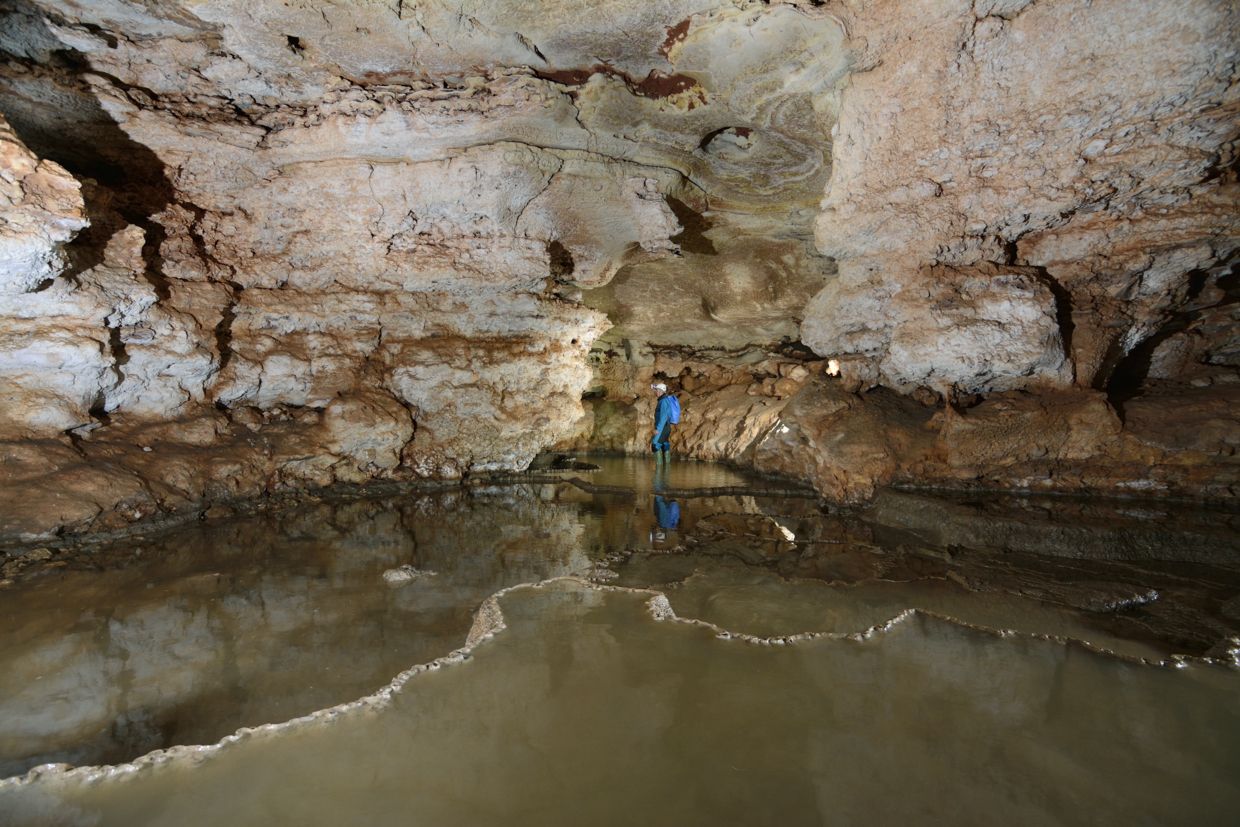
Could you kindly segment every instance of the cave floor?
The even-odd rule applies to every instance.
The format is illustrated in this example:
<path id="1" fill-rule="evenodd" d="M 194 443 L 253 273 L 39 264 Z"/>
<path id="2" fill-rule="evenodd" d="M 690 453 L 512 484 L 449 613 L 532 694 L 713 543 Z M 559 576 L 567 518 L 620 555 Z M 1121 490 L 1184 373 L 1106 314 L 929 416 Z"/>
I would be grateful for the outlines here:
<path id="1" fill-rule="evenodd" d="M 1238 515 L 1157 502 L 988 496 L 950 497 L 889 491 L 865 509 L 838 510 L 783 484 L 707 463 L 585 457 L 598 470 L 541 471 L 517 481 L 395 497 L 329 496 L 285 510 L 209 521 L 58 553 L 55 568 L 28 567 L 0 596 L 0 776 L 0 814 L 16 824 L 420 823 L 435 824 L 952 822 L 959 823 L 1221 823 L 1240 801 L 1240 673 L 1240 561 L 1235 557 Z"/>

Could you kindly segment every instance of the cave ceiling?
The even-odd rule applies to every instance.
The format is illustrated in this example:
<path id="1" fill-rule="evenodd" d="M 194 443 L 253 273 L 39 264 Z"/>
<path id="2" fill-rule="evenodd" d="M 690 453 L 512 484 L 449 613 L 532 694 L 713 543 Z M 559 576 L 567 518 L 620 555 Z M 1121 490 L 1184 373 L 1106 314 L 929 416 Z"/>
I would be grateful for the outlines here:
<path id="1" fill-rule="evenodd" d="M 814 249 L 813 224 L 830 172 L 836 86 L 849 68 L 843 28 L 813 3 L 738 3 L 695 0 L 571 2 L 283 2 L 22 2 L 13 3 L 0 47 L 10 56 L 3 69 L 4 114 L 31 149 L 111 188 L 111 200 L 131 222 L 146 226 L 170 203 L 181 203 L 207 225 L 231 211 L 259 218 L 261 229 L 228 242 L 285 255 L 286 264 L 238 269 L 228 277 L 242 287 L 297 282 L 297 261 L 321 263 L 326 255 L 297 242 L 296 187 L 256 204 L 252 188 L 281 189 L 280 177 L 305 166 L 338 167 L 343 199 L 324 198 L 324 207 L 349 210 L 359 168 L 367 171 L 367 189 L 402 188 L 382 182 L 420 164 L 465 165 L 478 158 L 489 174 L 543 188 L 513 197 L 526 200 L 513 218 L 477 215 L 478 235 L 505 235 L 550 246 L 556 294 L 604 311 L 614 325 L 607 337 L 670 345 L 731 348 L 797 340 L 800 310 L 834 273 L 833 262 Z M 425 212 L 403 230 L 423 231 L 436 215 L 469 211 L 486 193 L 420 194 Z M 388 271 L 409 266 L 406 260 L 355 265 L 346 255 L 339 267 Z M 510 287 L 515 266 L 500 255 L 495 280 Z M 379 232 L 397 238 L 403 229 L 390 221 Z"/>

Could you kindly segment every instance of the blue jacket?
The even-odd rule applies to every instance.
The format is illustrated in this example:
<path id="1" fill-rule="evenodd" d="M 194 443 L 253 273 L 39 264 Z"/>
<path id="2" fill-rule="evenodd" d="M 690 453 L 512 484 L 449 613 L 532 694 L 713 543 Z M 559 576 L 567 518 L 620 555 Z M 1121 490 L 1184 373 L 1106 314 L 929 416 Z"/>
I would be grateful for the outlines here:
<path id="1" fill-rule="evenodd" d="M 661 433 L 665 425 L 671 423 L 673 407 L 677 401 L 670 393 L 662 395 L 658 400 L 655 415 L 655 432 L 656 436 Z"/>

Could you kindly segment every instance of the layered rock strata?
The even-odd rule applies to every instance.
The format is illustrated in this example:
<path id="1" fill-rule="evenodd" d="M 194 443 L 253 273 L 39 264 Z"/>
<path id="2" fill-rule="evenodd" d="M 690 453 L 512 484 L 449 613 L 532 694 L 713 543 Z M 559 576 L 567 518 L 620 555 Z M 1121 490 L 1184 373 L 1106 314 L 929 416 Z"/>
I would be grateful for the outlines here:
<path id="1" fill-rule="evenodd" d="M 829 495 L 857 499 L 889 480 L 1234 496 L 1237 382 L 1236 46 L 1240 17 L 1230 4 L 1201 0 L 1171 6 L 1134 0 L 888 0 L 427 3 L 137 3 L 23 0 L 5 6 L 0 69 L 0 185 L 1 535 L 24 536 L 105 527 L 231 495 L 372 479 L 448 478 L 524 467 L 543 447 L 570 445 L 641 449 L 642 380 L 659 373 L 704 389 L 680 435 L 683 450 L 805 476 Z M 887 446 L 843 456 L 833 447 L 877 429 Z M 842 363 L 841 386 L 809 379 L 821 357 Z M 1198 426 L 1166 431 L 1169 409 Z"/>

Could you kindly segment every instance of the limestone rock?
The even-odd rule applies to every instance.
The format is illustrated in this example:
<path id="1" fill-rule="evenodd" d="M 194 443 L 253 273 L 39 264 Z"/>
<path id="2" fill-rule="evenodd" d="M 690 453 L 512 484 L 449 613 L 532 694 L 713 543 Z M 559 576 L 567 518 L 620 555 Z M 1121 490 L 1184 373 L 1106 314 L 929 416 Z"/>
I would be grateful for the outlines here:
<path id="1" fill-rule="evenodd" d="M 0 115 L 0 295 L 32 292 L 60 274 L 65 263 L 61 247 L 89 223 L 84 211 L 79 183 L 59 164 L 36 156 L 20 141 L 4 118 Z"/>
<path id="2" fill-rule="evenodd" d="M 992 398 L 962 413 L 949 412 L 938 416 L 938 446 L 950 467 L 971 469 L 1001 467 L 1031 460 L 1085 460 L 1103 452 L 1121 433 L 1121 422 L 1100 393 L 1070 393 L 1035 397 L 1009 395 Z"/>
<path id="3" fill-rule="evenodd" d="M 382 392 L 338 398 L 326 406 L 323 412 L 323 425 L 327 433 L 325 448 L 333 454 L 351 459 L 361 468 L 373 474 L 381 470 L 389 471 L 399 466 L 403 449 L 414 436 L 414 422 L 408 410 L 395 399 Z M 366 479 L 370 474 L 363 474 L 361 479 Z"/>
<path id="4" fill-rule="evenodd" d="M 16 136 L 0 116 L 0 373 L 0 389 L 6 401 L 0 412 L 0 435 L 57 432 L 89 422 L 88 409 L 94 404 L 107 373 L 107 363 L 101 354 L 101 334 L 96 330 L 83 333 L 72 326 L 54 326 L 49 330 L 40 317 L 54 315 L 65 287 L 55 280 L 67 263 L 62 248 L 78 231 L 88 225 L 78 182 L 58 164 L 34 156 Z"/>
<path id="5" fill-rule="evenodd" d="M 404 565 L 385 570 L 382 575 L 383 580 L 390 586 L 403 586 L 421 579 L 435 576 L 436 572 L 419 569 L 411 565 Z"/>
<path id="6" fill-rule="evenodd" d="M 1240 385 L 1234 268 L 1240 246 L 1235 163 L 1239 15 L 1230 3 L 1123 0 L 786 0 L 770 3 L 693 0 L 562 2 L 281 4 L 22 0 L 0 12 L 0 361 L 3 532 L 16 535 L 113 528 L 154 515 L 185 515 L 226 497 L 374 479 L 451 478 L 522 468 L 548 446 L 644 451 L 652 414 L 649 381 L 664 378 L 683 394 L 685 418 L 672 440 L 676 451 L 811 479 L 826 496 L 858 501 L 886 482 L 1234 495 L 1231 389 Z M 1166 409 L 1183 410 L 1201 438 L 1169 435 Z M 836 360 L 839 378 L 827 377 L 818 358 Z"/>
<path id="7" fill-rule="evenodd" d="M 1217 174 L 1212 159 L 1232 156 L 1237 89 L 1222 65 L 1240 33 L 1235 9 L 1205 0 L 1170 6 L 1125 0 L 984 4 L 955 0 L 842 4 L 838 11 L 858 48 L 858 67 L 841 92 L 832 176 L 815 230 L 820 250 L 839 259 L 840 275 L 808 307 L 802 338 L 822 355 L 861 354 L 875 361 L 882 380 L 900 386 L 916 382 L 984 391 L 1071 382 L 1071 372 L 1056 363 L 1049 321 L 1055 317 L 1079 384 L 1105 384 L 1117 359 L 1160 330 L 1168 313 L 1183 304 L 1193 273 L 1221 276 L 1240 243 L 1235 180 Z M 1007 328 L 969 344 L 980 348 L 962 360 L 949 353 L 941 366 L 910 361 L 902 344 L 941 346 L 948 327 L 979 333 L 994 324 Z M 960 296 L 950 312 L 940 316 L 935 305 L 955 292 L 956 273 L 981 266 L 975 275 L 998 282 L 975 302 Z M 994 301 L 1012 265 L 1034 267 L 1042 287 L 1012 283 L 1025 297 L 997 314 Z M 1138 54 L 1150 55 L 1154 64 L 1137 66 Z M 981 363 L 992 360 L 994 377 Z"/>
<path id="8" fill-rule="evenodd" d="M 892 482 L 917 456 L 926 454 L 930 437 L 923 427 L 930 414 L 917 403 L 890 395 L 875 394 L 865 399 L 845 391 L 836 381 L 818 379 L 805 387 L 785 408 L 777 425 L 766 434 L 754 451 L 753 464 L 758 470 L 810 481 L 826 497 L 845 502 L 859 502 L 870 498 L 879 486 Z"/>

